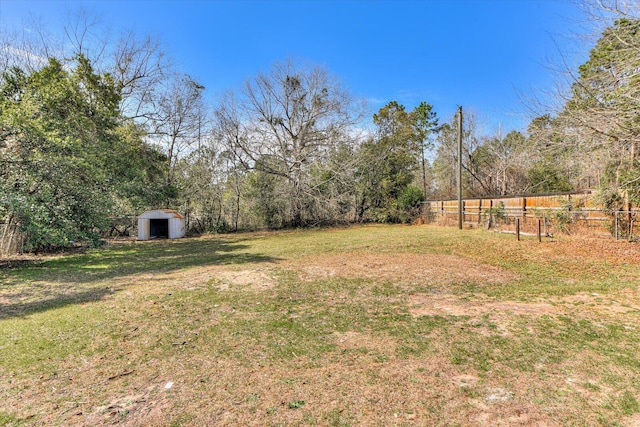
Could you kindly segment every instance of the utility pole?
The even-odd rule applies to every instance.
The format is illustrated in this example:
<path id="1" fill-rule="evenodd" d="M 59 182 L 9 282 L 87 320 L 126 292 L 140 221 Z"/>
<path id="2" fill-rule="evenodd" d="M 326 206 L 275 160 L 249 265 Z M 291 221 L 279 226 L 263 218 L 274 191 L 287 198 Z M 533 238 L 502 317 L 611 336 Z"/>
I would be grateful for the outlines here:
<path id="1" fill-rule="evenodd" d="M 462 141 L 463 123 L 462 108 L 463 107 L 459 106 L 458 111 L 458 130 L 457 171 L 458 203 L 458 228 L 461 229 L 463 228 L 463 214 L 462 191 Z"/>
<path id="2" fill-rule="evenodd" d="M 421 145 L 422 163 L 422 178 L 423 190 L 425 199 L 426 201 L 427 193 L 426 172 L 426 163 L 424 151 L 425 149 L 424 143 L 423 141 Z"/>

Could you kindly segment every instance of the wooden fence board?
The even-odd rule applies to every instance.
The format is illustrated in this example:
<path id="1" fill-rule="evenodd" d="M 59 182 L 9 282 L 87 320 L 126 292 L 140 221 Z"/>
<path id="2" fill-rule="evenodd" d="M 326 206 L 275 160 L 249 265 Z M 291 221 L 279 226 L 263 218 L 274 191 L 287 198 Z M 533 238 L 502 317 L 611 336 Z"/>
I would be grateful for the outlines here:
<path id="1" fill-rule="evenodd" d="M 512 219 L 519 218 L 523 226 L 537 226 L 538 219 L 543 219 L 550 222 L 548 223 L 566 221 L 568 216 L 572 222 L 590 228 L 596 232 L 609 233 L 615 220 L 597 200 L 591 192 L 582 192 L 580 193 L 567 193 L 525 196 L 476 198 L 463 200 L 463 216 L 464 222 L 471 225 L 480 224 L 488 218 L 490 209 L 501 212 L 506 218 L 507 223 Z M 425 201 L 425 207 L 432 218 L 443 220 L 457 220 L 458 206 L 457 200 Z M 631 214 L 640 217 L 640 209 L 632 209 Z"/>

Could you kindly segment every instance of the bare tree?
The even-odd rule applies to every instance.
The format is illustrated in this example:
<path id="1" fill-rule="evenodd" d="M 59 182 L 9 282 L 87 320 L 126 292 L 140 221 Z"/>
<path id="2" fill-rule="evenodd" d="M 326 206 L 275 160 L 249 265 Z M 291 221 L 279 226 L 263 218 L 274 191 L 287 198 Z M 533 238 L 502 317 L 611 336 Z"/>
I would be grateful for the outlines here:
<path id="1" fill-rule="evenodd" d="M 283 178 L 287 183 L 291 215 L 290 221 L 294 226 L 303 223 L 306 199 L 309 194 L 310 171 L 313 164 L 328 155 L 330 149 L 339 143 L 350 140 L 351 130 L 360 118 L 360 113 L 353 99 L 337 80 L 321 67 L 302 67 L 288 61 L 275 64 L 269 73 L 261 73 L 247 82 L 239 97 L 231 93 L 225 97 L 216 111 L 217 130 L 241 163 L 248 169 L 252 169 Z"/>
<path id="2" fill-rule="evenodd" d="M 16 66 L 28 73 L 39 69 L 47 64 L 48 58 L 53 57 L 63 62 L 70 60 L 78 55 L 82 55 L 90 60 L 94 69 L 101 73 L 109 73 L 119 87 L 121 98 L 120 109 L 125 116 L 144 126 L 157 117 L 160 93 L 159 88 L 172 78 L 174 73 L 172 63 L 163 51 L 159 40 L 151 36 L 141 37 L 129 30 L 115 35 L 98 15 L 82 7 L 67 12 L 66 21 L 59 32 L 51 32 L 40 18 L 32 17 L 20 28 L 2 28 L 0 35 L 0 71 Z"/>
<path id="3" fill-rule="evenodd" d="M 482 144 L 473 152 L 471 157 L 476 170 L 476 174 L 481 180 L 489 191 L 487 195 L 498 195 L 521 194 L 527 192 L 529 188 L 527 174 L 532 154 L 528 150 L 525 137 L 519 132 L 513 130 L 505 136 L 500 128 L 497 133 L 491 137 L 485 138 Z"/>
<path id="4" fill-rule="evenodd" d="M 175 172 L 176 166 L 181 157 L 196 147 L 202 136 L 202 128 L 206 125 L 205 110 L 202 97 L 204 87 L 187 75 L 175 77 L 158 99 L 157 109 L 150 124 L 150 135 L 153 141 L 162 147 L 167 157 L 167 174 L 166 181 L 167 185 L 173 185 L 175 181 Z"/>
<path id="5" fill-rule="evenodd" d="M 47 65 L 49 57 L 55 57 L 60 58 L 64 55 L 63 42 L 61 38 L 48 32 L 45 25 L 41 19 L 31 16 L 23 25 L 20 29 L 16 28 L 4 27 L 0 29 L 0 70 L 6 70 L 12 67 L 17 67 L 28 73 L 35 71 Z"/>
<path id="6" fill-rule="evenodd" d="M 150 36 L 141 38 L 129 31 L 122 34 L 114 47 L 109 71 L 121 87 L 121 109 L 125 115 L 144 125 L 156 115 L 158 103 L 157 94 L 157 88 L 172 76 L 172 65 L 170 61 L 162 50 L 160 41 Z"/>
<path id="7" fill-rule="evenodd" d="M 479 150 L 487 140 L 480 134 L 477 116 L 474 112 L 468 112 L 464 115 L 463 132 L 463 155 L 462 160 L 464 197 L 472 197 L 493 194 L 493 187 L 490 177 L 485 174 L 487 165 L 478 159 Z M 433 170 L 437 187 L 435 196 L 442 198 L 453 198 L 457 191 L 456 180 L 457 148 L 457 115 L 454 115 L 449 123 L 442 125 L 436 140 L 436 158 L 434 159 Z"/>
<path id="8" fill-rule="evenodd" d="M 101 17 L 97 14 L 88 10 L 82 6 L 67 12 L 67 21 L 63 28 L 67 40 L 70 45 L 70 50 L 76 55 L 83 55 L 88 58 L 91 58 L 93 64 L 97 67 L 101 64 L 110 44 L 111 39 L 108 28 L 103 25 Z"/>

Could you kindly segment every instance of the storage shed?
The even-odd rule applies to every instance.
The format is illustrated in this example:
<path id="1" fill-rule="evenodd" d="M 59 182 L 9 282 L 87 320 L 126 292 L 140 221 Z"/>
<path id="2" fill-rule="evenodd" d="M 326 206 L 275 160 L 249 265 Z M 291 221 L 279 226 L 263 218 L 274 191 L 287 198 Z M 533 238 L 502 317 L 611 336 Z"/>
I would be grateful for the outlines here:
<path id="1" fill-rule="evenodd" d="M 159 210 L 147 211 L 138 217 L 138 240 L 148 240 L 158 238 L 166 238 L 173 239 L 185 237 L 185 220 L 184 216 L 174 210 L 166 209 Z"/>

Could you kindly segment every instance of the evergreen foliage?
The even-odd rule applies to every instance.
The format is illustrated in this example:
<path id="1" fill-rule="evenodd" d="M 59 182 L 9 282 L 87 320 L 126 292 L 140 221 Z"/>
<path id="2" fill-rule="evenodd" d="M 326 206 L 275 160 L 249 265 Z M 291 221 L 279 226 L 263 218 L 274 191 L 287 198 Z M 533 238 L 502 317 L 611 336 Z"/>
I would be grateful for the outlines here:
<path id="1" fill-rule="evenodd" d="M 101 234 L 109 226 L 109 217 L 118 213 L 117 207 L 141 203 L 148 204 L 148 197 L 134 192 L 131 183 L 145 183 L 152 179 L 155 167 L 154 162 L 163 156 L 144 144 L 139 131 L 133 123 L 122 119 L 119 109 L 120 96 L 111 76 L 94 73 L 90 60 L 78 54 L 70 71 L 58 59 L 50 58 L 47 65 L 29 75 L 17 67 L 5 72 L 1 88 L 0 119 L 2 130 L 0 149 L 3 155 L 0 172 L 0 213 L 3 218 L 19 226 L 25 238 L 25 250 L 38 250 L 66 246 L 72 241 L 86 241 L 96 245 Z"/>

